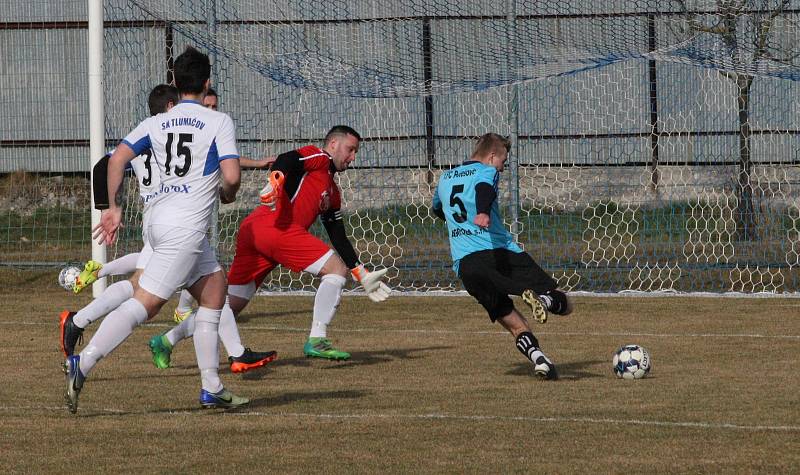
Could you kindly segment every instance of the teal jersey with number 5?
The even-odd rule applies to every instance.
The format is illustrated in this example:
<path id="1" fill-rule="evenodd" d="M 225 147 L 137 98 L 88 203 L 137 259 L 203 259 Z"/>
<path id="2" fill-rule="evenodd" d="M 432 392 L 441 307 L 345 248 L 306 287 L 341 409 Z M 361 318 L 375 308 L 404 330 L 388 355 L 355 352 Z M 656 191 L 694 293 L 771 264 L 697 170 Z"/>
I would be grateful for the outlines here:
<path id="1" fill-rule="evenodd" d="M 451 255 L 454 262 L 453 268 L 457 274 L 460 259 L 469 254 L 479 251 L 502 248 L 515 252 L 523 252 L 516 243 L 512 235 L 504 226 L 499 211 L 497 199 L 492 203 L 490 215 L 490 225 L 488 229 L 482 229 L 473 223 L 476 213 L 476 198 L 475 187 L 480 183 L 488 183 L 498 192 L 499 173 L 494 167 L 475 161 L 469 161 L 458 167 L 442 173 L 436 192 L 433 197 L 433 207 L 442 209 L 446 220 L 451 250 Z"/>

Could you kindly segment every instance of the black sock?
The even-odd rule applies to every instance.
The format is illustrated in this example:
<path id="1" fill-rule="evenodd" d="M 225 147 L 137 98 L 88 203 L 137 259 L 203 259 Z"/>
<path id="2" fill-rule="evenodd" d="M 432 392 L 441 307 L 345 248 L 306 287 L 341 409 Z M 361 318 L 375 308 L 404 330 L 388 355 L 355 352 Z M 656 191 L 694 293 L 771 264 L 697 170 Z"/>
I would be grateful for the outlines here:
<path id="1" fill-rule="evenodd" d="M 523 332 L 517 336 L 516 341 L 516 345 L 519 351 L 527 358 L 533 362 L 532 356 L 534 351 L 538 350 L 539 343 L 536 337 L 530 332 Z"/>

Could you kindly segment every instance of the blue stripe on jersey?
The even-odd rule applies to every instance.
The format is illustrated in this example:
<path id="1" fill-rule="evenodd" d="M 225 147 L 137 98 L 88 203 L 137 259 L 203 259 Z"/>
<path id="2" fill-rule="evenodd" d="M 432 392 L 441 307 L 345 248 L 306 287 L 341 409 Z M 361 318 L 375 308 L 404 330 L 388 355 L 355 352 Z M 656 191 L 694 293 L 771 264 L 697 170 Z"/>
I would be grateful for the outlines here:
<path id="1" fill-rule="evenodd" d="M 122 143 L 124 143 L 134 151 L 137 156 L 140 155 L 152 147 L 149 135 L 146 135 L 133 144 L 123 139 Z"/>
<path id="2" fill-rule="evenodd" d="M 180 101 L 179 100 L 179 104 L 186 103 L 196 104 L 200 105 L 202 104 L 198 101 L 194 100 L 185 99 Z"/>
<path id="3" fill-rule="evenodd" d="M 219 161 L 222 161 L 228 159 L 234 159 L 232 158 L 238 159 L 239 157 L 239 155 L 233 154 L 229 154 L 231 155 L 227 155 L 220 157 L 219 156 Z"/>
<path id="4" fill-rule="evenodd" d="M 219 157 L 217 148 L 216 144 L 216 140 L 214 140 L 211 145 L 207 156 L 203 173 L 203 176 L 206 176 L 215 172 L 219 169 Z"/>
<path id="5" fill-rule="evenodd" d="M 458 167 L 442 173 L 433 201 L 434 207 L 441 207 L 446 219 L 451 250 L 451 256 L 454 262 L 453 269 L 458 272 L 460 259 L 474 252 L 493 249 L 507 249 L 513 252 L 522 252 L 509 231 L 504 227 L 497 200 L 492 203 L 489 229 L 483 230 L 473 223 L 476 214 L 476 203 L 475 188 L 478 183 L 488 183 L 498 190 L 499 182 L 499 174 L 495 168 L 479 162 L 469 161 Z"/>

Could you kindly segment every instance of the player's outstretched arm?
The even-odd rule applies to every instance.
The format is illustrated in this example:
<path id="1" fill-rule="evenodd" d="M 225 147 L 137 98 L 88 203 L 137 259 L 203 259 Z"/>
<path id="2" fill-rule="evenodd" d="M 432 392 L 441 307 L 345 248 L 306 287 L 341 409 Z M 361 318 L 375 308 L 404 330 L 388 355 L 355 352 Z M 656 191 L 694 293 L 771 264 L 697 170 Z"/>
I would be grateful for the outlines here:
<path id="1" fill-rule="evenodd" d="M 277 157 L 275 156 L 267 156 L 262 159 L 256 160 L 244 157 L 239 157 L 240 166 L 244 168 L 259 168 L 257 169 L 269 168 L 275 161 Z"/>

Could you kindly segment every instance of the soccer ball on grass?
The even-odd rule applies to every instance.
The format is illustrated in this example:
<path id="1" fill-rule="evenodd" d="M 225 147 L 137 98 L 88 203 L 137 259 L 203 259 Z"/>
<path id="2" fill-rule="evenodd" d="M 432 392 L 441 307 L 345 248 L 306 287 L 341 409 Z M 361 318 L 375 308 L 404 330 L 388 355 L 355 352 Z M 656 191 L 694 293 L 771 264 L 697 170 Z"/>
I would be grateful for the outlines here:
<path id="1" fill-rule="evenodd" d="M 68 291 L 73 291 L 73 287 L 75 282 L 81 271 L 78 267 L 73 266 L 69 266 L 62 269 L 59 274 L 58 278 L 58 282 L 61 287 Z"/>
<path id="2" fill-rule="evenodd" d="M 618 378 L 629 379 L 640 379 L 645 377 L 650 371 L 652 364 L 649 352 L 645 348 L 635 344 L 630 344 L 620 347 L 615 351 L 612 359 L 613 371 Z"/>

